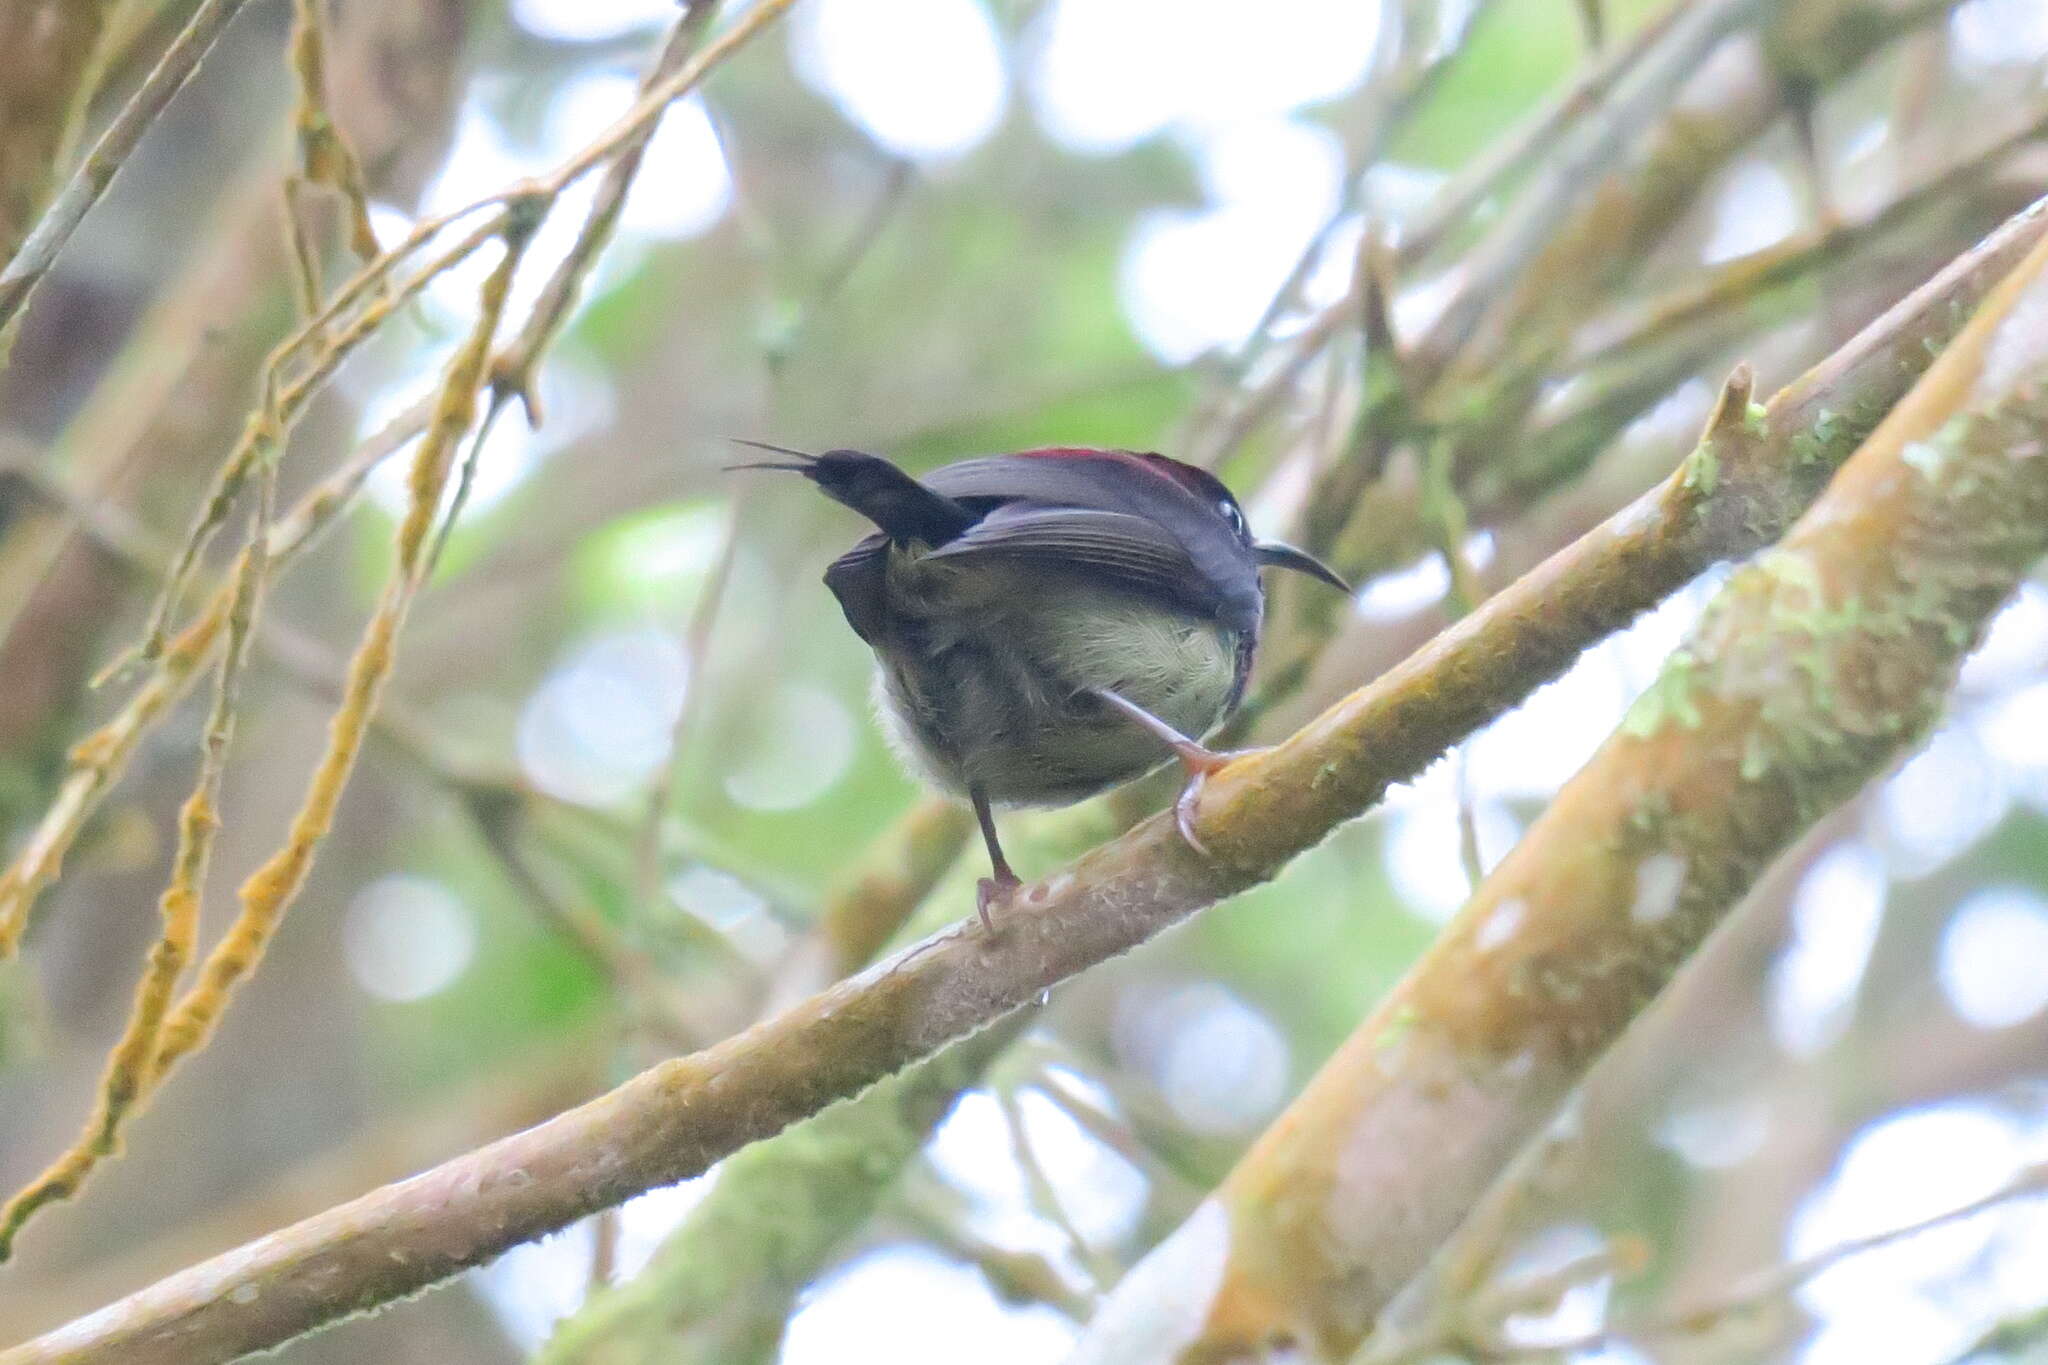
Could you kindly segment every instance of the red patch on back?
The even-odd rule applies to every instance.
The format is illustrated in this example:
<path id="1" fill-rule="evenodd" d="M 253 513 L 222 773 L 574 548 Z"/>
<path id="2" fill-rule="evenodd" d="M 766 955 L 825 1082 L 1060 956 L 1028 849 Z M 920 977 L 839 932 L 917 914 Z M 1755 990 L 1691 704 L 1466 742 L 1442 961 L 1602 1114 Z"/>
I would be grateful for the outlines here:
<path id="1" fill-rule="evenodd" d="M 1020 456 L 1038 458 L 1125 458 L 1129 453 L 1091 447 L 1045 447 L 1012 452 Z"/>
<path id="2" fill-rule="evenodd" d="M 1023 457 L 1062 459 L 1102 459 L 1144 469 L 1156 475 L 1167 478 L 1189 492 L 1206 497 L 1208 490 L 1203 487 L 1206 477 L 1203 472 L 1181 462 L 1157 453 L 1086 447 L 1047 447 L 1013 452 Z"/>

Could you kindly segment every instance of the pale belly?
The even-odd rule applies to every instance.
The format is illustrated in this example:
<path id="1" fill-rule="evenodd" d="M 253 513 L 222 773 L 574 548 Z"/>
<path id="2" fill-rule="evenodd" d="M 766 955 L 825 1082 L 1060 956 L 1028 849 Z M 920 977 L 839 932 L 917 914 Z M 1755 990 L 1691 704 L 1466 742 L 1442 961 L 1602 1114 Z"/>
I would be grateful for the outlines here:
<path id="1" fill-rule="evenodd" d="M 964 629 L 947 622 L 877 675 L 877 693 L 887 729 L 902 756 L 937 786 L 961 795 L 976 787 L 998 804 L 1062 806 L 1151 771 L 1172 756 L 1157 737 L 1099 700 L 1090 689 L 1110 689 L 1195 739 L 1223 720 L 1236 688 L 1238 638 L 1209 622 L 1134 604 L 1120 597 L 1068 590 L 975 617 L 976 624 Z"/>

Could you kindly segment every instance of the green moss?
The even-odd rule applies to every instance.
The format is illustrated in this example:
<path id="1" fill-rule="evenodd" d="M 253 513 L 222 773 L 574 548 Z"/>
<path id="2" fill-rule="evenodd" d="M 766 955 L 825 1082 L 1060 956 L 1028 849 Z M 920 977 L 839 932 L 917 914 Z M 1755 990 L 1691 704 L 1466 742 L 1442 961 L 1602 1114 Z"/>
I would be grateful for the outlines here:
<path id="1" fill-rule="evenodd" d="M 1712 495 L 1719 482 L 1719 460 L 1713 441 L 1705 441 L 1696 447 L 1685 463 L 1682 481 L 1685 488 L 1698 493 L 1704 498 Z"/>
<path id="2" fill-rule="evenodd" d="M 1397 1048 L 1409 1035 L 1419 1021 L 1419 1016 L 1412 1006 L 1402 1004 L 1395 1012 L 1392 1018 L 1375 1039 L 1374 1045 L 1377 1050 L 1384 1052 Z"/>
<path id="3" fill-rule="evenodd" d="M 1745 738 L 1739 774 L 1745 782 L 1757 782 L 1770 771 L 1772 752 L 1762 731 L 1753 729 Z"/>
<path id="4" fill-rule="evenodd" d="M 1890 403 L 1856 399 L 1852 397 L 1852 409 L 1846 413 L 1827 408 L 1818 411 L 1810 428 L 1793 434 L 1787 442 L 1787 449 L 1796 467 L 1811 469 L 1833 469 L 1843 464 L 1889 411 Z"/>
<path id="5" fill-rule="evenodd" d="M 1672 655 L 1658 677 L 1630 708 L 1622 723 L 1622 731 L 1637 738 L 1647 738 L 1663 728 L 1667 722 L 1674 722 L 1688 729 L 1696 729 L 1702 720 L 1696 699 L 1699 676 L 1698 661 L 1689 650 L 1680 649 Z"/>
<path id="6" fill-rule="evenodd" d="M 1630 830 L 1640 837 L 1643 846 L 1660 845 L 1664 842 L 1663 836 L 1674 816 L 1670 792 L 1661 788 L 1654 788 L 1645 792 L 1636 803 L 1628 818 Z"/>

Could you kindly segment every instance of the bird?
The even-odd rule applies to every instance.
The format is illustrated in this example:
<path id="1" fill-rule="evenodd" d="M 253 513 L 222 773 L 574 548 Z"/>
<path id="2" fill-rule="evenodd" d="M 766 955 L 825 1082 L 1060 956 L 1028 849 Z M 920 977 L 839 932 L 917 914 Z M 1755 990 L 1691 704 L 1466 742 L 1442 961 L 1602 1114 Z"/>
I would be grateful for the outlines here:
<path id="1" fill-rule="evenodd" d="M 875 528 L 829 565 L 823 577 L 853 631 L 877 657 L 875 693 L 885 734 L 907 766 L 930 785 L 972 806 L 993 870 L 978 883 L 977 912 L 992 933 L 990 909 L 1021 883 L 1000 847 L 994 809 L 1067 806 L 1178 759 L 1187 777 L 1174 809 L 1182 838 L 1206 854 L 1191 821 L 1204 779 L 1234 757 L 1200 742 L 1241 703 L 1258 645 L 1264 605 L 1261 567 L 1298 571 L 1348 594 L 1345 580 L 1313 555 L 1284 543 L 1254 539 L 1237 497 L 1209 471 L 1155 452 L 1087 447 L 1053 447 L 962 459 L 915 477 L 881 456 L 848 448 L 811 453 L 737 437 L 737 443 L 787 458 L 727 466 L 796 472 Z"/>

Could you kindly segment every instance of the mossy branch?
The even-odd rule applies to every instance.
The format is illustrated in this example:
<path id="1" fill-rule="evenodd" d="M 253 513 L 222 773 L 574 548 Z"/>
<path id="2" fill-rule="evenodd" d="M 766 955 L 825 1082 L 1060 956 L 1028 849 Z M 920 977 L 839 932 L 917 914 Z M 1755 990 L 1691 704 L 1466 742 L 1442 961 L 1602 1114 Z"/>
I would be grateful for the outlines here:
<path id="1" fill-rule="evenodd" d="M 225 586 L 210 598 L 207 606 L 169 644 L 155 668 L 108 721 L 73 747 L 68 771 L 48 809 L 0 877 L 0 960 L 17 951 L 37 897 L 60 873 L 63 860 L 87 820 L 126 767 L 138 744 L 185 694 L 223 636 L 230 612 L 231 588 Z M 347 508 L 370 471 L 417 433 L 393 423 L 363 444 L 350 458 L 307 493 L 270 529 L 265 549 L 274 573 L 296 558 Z"/>
<path id="2" fill-rule="evenodd" d="M 473 421 L 475 397 L 517 265 L 537 220 L 509 214 L 504 252 L 483 286 L 477 322 L 449 365 L 426 436 L 414 458 L 409 484 L 410 502 L 399 526 L 393 576 L 352 660 L 341 704 L 331 723 L 329 741 L 283 848 L 244 882 L 240 914 L 200 967 L 196 980 L 173 1007 L 168 1000 L 195 942 L 201 882 L 217 820 L 215 808 L 236 689 L 268 565 L 269 506 L 275 481 L 274 467 L 266 463 L 257 526 L 227 592 L 223 611 L 228 642 L 198 786 L 187 803 L 173 875 L 163 899 L 164 935 L 151 955 L 128 1029 L 110 1057 L 100 1108 L 80 1142 L 0 1210 L 0 1261 L 8 1257 L 17 1231 L 38 1209 L 74 1194 L 100 1158 L 114 1152 L 121 1118 L 153 1089 L 182 1057 L 204 1046 L 237 984 L 253 969 L 302 885 L 331 822 L 395 654 L 395 639 L 420 584 L 425 547 L 457 444 Z"/>
<path id="3" fill-rule="evenodd" d="M 1562 791 L 1431 948 L 1233 1170 L 1212 1205 L 1155 1255 L 1203 1258 L 1217 1268 L 1191 1319 L 1160 1326 L 1191 1359 L 1209 1360 L 1281 1340 L 1325 1358 L 1350 1352 L 1397 1289 L 1426 1262 L 1522 1144 L 1538 1133 L 1570 1090 L 1796 836 L 1919 741 L 1939 715 L 1964 652 L 2048 544 L 2048 254 L 2037 208 L 2025 254 L 1779 545 L 1737 574 L 1610 740 Z M 1819 445 L 1772 435 L 1789 416 L 1816 422 L 1814 379 L 1756 410 L 1731 386 L 1694 458 L 1664 493 L 1667 508 L 1691 499 L 1697 522 L 1738 539 L 1760 520 L 1780 524 L 1809 478 L 1802 458 Z M 1769 480 L 1762 459 L 1772 446 L 1798 463 Z M 1893 361 L 1892 339 L 1860 349 L 1868 361 Z M 1841 385 L 1852 369 L 1839 358 L 1818 377 Z M 1724 502 L 1733 479 L 1749 490 Z"/>
<path id="4" fill-rule="evenodd" d="M 276 485 L 274 470 L 264 476 L 250 546 L 238 562 L 227 607 L 226 643 L 203 736 L 201 766 L 194 788 L 181 807 L 172 875 L 158 905 L 163 930 L 148 956 L 123 1033 L 109 1053 L 95 1110 L 75 1143 L 0 1209 L 0 1262 L 8 1258 L 15 1235 L 39 1209 L 74 1195 L 102 1159 L 118 1153 L 124 1121 L 146 1098 L 154 1080 L 153 1065 L 176 987 L 196 949 L 206 874 L 219 821 L 217 808 L 236 716 L 238 693 L 258 606 L 269 573 L 268 538 Z"/>
<path id="5" fill-rule="evenodd" d="M 1524 194 L 1532 197 L 1479 248 L 1491 259 L 1520 263 L 1491 293 L 1462 288 L 1404 361 L 1404 388 L 1364 392 L 1353 415 L 1348 449 L 1319 472 L 1303 507 L 1302 543 L 1354 576 L 1381 570 L 1429 547 L 1415 534 L 1417 497 L 1381 478 L 1389 445 L 1447 439 L 1457 487 L 1464 489 L 1517 444 L 1505 435 L 1518 429 L 1588 315 L 1639 268 L 1726 164 L 1774 126 L 1787 102 L 1753 34 L 1727 38 L 1726 55 L 1685 86 L 1685 105 L 1671 108 L 1642 135 L 1640 150 L 1609 176 L 1562 177 L 1555 166 Z M 1271 609 L 1264 708 L 1300 686 L 1336 622 L 1337 610 L 1325 596 L 1281 588 Z M 1804 2 L 1788 9 L 1848 13 L 1823 77 L 1851 71 L 1921 19 L 1872 0 Z M 1675 98 L 1673 50 L 1694 51 L 1733 16 L 1704 12 L 1659 37 L 1624 78 L 1640 125 L 1652 91 Z M 1626 124 L 1604 102 L 1579 110 L 1574 146 L 1607 147 Z M 1311 322 L 1296 345 L 1318 348 L 1340 333 L 1358 304 L 1348 299 Z"/>
<path id="6" fill-rule="evenodd" d="M 642 1272 L 627 1283 L 594 1294 L 576 1314 L 564 1320 L 537 1359 L 544 1365 L 761 1365 L 773 1362 L 798 1296 L 837 1248 L 873 1215 L 882 1198 L 962 1095 L 1032 1020 L 1021 1012 L 775 1137 L 736 1155 L 719 1170 L 710 1193 L 665 1240 Z"/>
<path id="7" fill-rule="evenodd" d="M 525 214 L 542 214 L 570 183 L 620 153 L 654 126 L 664 109 L 785 12 L 795 0 L 765 0 L 652 89 L 615 124 L 548 175 L 534 182 L 509 186 L 470 205 L 418 222 L 402 241 L 366 264 L 274 351 L 264 371 L 264 401 L 219 472 L 165 586 L 139 654 L 153 670 L 113 721 L 75 747 L 71 772 L 34 834 L 0 878 L 0 958 L 16 949 L 35 898 L 53 878 L 84 820 L 123 769 L 136 744 L 185 688 L 218 641 L 226 604 L 225 589 L 176 637 L 170 635 L 169 615 L 205 543 L 224 520 L 266 443 L 281 440 L 290 422 L 350 352 L 425 283 L 491 238 L 509 233 L 509 207 L 489 216 L 394 290 L 384 288 L 391 274 L 452 224 L 494 205 L 521 204 Z M 300 506 L 303 514 L 278 529 L 298 535 L 325 523 L 353 493 L 365 471 L 361 465 L 323 482 Z M 388 437 L 403 442 L 428 427 L 430 414 L 424 403 L 403 414 L 377 439 L 388 454 Z M 288 383 L 282 373 L 311 346 L 311 355 Z M 501 361 L 488 370 L 494 378 L 505 371 Z M 346 318 L 331 336 L 323 329 Z"/>
<path id="8" fill-rule="evenodd" d="M 685 61 L 713 7 L 695 4 L 679 23 L 658 76 L 629 113 L 548 176 L 506 187 L 473 205 L 418 223 L 397 247 L 381 253 L 370 233 L 360 168 L 324 110 L 324 14 L 318 0 L 297 0 L 291 54 L 300 89 L 295 117 L 306 177 L 338 188 L 353 208 L 352 246 L 368 260 L 340 290 L 320 306 L 311 249 L 294 235 L 307 317 L 270 355 L 260 375 L 261 400 L 227 457 L 168 573 L 136 656 L 151 674 L 113 721 L 78 746 L 57 798 L 19 857 L 0 876 L 0 957 L 17 948 L 37 895 L 57 874 L 64 854 L 135 748 L 227 637 L 220 706 L 194 798 L 188 803 L 172 882 L 165 895 L 166 934 L 145 970 L 134 1015 L 109 1061 L 102 1103 L 85 1137 L 0 1212 L 0 1261 L 22 1223 L 38 1209 L 70 1194 L 116 1143 L 120 1121 L 182 1057 L 205 1045 L 236 986 L 254 969 L 303 884 L 328 831 L 392 668 L 399 631 L 439 552 L 433 529 L 463 436 L 475 423 L 477 394 L 491 387 L 491 412 L 477 429 L 462 482 L 508 393 L 491 351 L 520 261 L 536 229 L 569 185 L 601 163 L 614 163 L 597 208 L 547 290 L 553 306 L 537 309 L 514 354 L 518 373 L 529 374 L 565 316 L 577 285 L 606 241 L 647 139 L 667 106 L 788 8 L 794 0 L 765 0 L 701 52 Z M 495 237 L 504 251 L 482 288 L 477 320 L 445 372 L 412 463 L 393 572 L 350 663 L 328 740 L 284 845 L 241 888 L 241 911 L 174 1006 L 168 1001 L 194 945 L 199 885 L 216 820 L 214 809 L 234 691 L 274 555 L 269 524 L 277 466 L 294 420 L 347 356 L 424 285 Z M 204 550 L 253 474 L 261 477 L 258 523 L 231 576 L 190 626 L 173 637 L 171 620 Z M 207 0 L 109 136 L 134 115 L 142 120 L 90 193 L 95 197 L 155 110 L 142 98 L 162 81 L 166 100 L 189 71 L 236 6 Z M 485 208 L 484 220 L 394 288 L 392 274 L 454 223 Z M 26 258 L 32 270 L 13 299 L 16 309 L 35 280 L 35 236 L 0 278 L 0 336 L 8 318 L 6 287 Z M 324 521 L 355 487 L 332 480 L 317 489 L 311 516 Z M 42 225 L 68 235 L 58 201 Z"/>
<path id="9" fill-rule="evenodd" d="M 1901 395 L 1956 324 L 2048 229 L 2048 205 L 2036 206 L 1957 263 L 1775 401 L 1762 422 L 1747 408 L 1663 486 L 1489 600 L 1405 664 L 1333 707 L 1278 748 L 1243 758 L 1212 778 L 1197 823 L 1213 858 L 1201 858 L 1180 840 L 1171 817 L 1156 817 L 1017 895 L 994 937 L 965 921 L 702 1053 L 661 1063 L 607 1094 L 540 1126 L 329 1211 L 169 1279 L 1 1358 L 0 1365 L 50 1359 L 196 1362 L 269 1348 L 332 1320 L 403 1296 L 647 1189 L 681 1180 L 1035 1000 L 1044 990 L 1264 878 L 1568 666 L 1579 653 L 1718 559 L 1751 551 L 1781 532 L 1858 435 Z M 1842 407 L 1823 441 L 1810 429 L 1830 403 Z M 1716 477 L 1697 477 L 1709 458 Z"/>
<path id="10" fill-rule="evenodd" d="M 285 845 L 243 883 L 240 915 L 202 965 L 197 979 L 169 1018 L 151 1068 L 158 1080 L 184 1055 L 203 1046 L 236 984 L 254 968 L 305 880 L 316 851 L 329 829 L 383 686 L 394 664 L 396 638 L 421 584 L 429 538 L 458 445 L 474 420 L 476 397 L 516 268 L 538 220 L 514 213 L 507 225 L 502 256 L 482 287 L 478 316 L 466 341 L 449 363 L 428 428 L 408 473 L 408 503 L 397 529 L 393 574 L 349 664 L 341 704 L 330 721 L 328 749 L 320 758 Z"/>
<path id="11" fill-rule="evenodd" d="M 369 217 L 368 190 L 360 161 L 329 111 L 326 75 L 327 31 L 325 0 L 294 0 L 294 18 L 288 56 L 298 89 L 292 115 L 298 146 L 300 183 L 326 185 L 343 200 L 350 250 L 366 262 L 381 254 Z"/>

